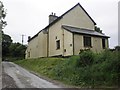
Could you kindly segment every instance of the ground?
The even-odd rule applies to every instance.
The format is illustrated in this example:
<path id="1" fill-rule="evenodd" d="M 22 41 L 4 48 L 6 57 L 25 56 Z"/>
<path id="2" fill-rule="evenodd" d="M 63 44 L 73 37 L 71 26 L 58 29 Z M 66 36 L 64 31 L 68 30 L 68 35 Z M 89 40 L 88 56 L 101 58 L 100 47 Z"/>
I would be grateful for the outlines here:
<path id="1" fill-rule="evenodd" d="M 60 85 L 56 85 L 53 83 L 43 79 L 33 74 L 19 66 L 11 62 L 4 62 L 2 63 L 3 67 L 3 71 L 2 75 L 3 75 L 2 79 L 3 83 L 2 81 L 2 87 L 5 88 L 62 88 Z"/>

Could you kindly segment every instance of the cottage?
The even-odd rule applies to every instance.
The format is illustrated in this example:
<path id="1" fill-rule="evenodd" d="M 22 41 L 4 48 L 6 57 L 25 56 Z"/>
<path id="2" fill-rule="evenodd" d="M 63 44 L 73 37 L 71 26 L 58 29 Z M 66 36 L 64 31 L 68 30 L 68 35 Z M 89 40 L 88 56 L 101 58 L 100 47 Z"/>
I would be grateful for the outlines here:
<path id="1" fill-rule="evenodd" d="M 34 36 L 28 40 L 28 46 L 26 52 L 26 58 L 33 58 L 44 57 L 61 56 L 65 56 L 78 55 L 80 51 L 80 49 L 90 49 L 94 52 L 100 52 L 109 47 L 108 40 L 109 37 L 102 33 L 100 33 L 95 31 L 95 27 L 96 23 L 94 21 L 80 4 L 76 4 L 76 5 L 59 17 L 52 13 L 53 14 L 49 15 L 49 25 L 44 28 L 44 29 L 40 31 Z"/>

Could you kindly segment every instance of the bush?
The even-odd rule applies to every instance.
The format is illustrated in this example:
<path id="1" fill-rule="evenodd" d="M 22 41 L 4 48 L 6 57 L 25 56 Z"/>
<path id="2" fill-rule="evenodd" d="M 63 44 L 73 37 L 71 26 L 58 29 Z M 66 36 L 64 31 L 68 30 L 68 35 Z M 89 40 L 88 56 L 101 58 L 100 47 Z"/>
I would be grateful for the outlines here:
<path id="1" fill-rule="evenodd" d="M 88 50 L 89 51 L 84 51 L 81 53 L 80 53 L 79 57 L 80 55 L 79 64 L 81 66 L 89 66 L 93 64 L 94 60 L 94 53 L 92 51 Z"/>

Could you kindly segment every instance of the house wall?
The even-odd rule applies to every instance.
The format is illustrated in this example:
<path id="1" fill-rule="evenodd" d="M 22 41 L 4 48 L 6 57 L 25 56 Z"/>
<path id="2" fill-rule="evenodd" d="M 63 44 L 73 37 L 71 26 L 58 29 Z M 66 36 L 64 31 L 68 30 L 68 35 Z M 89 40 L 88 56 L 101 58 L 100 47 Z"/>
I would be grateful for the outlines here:
<path id="1" fill-rule="evenodd" d="M 76 7 L 75 8 L 65 15 L 64 16 L 62 20 L 63 24 L 66 25 L 72 26 L 76 27 L 89 29 L 94 30 L 95 25 L 94 24 L 88 16 L 89 15 L 85 15 L 87 14 L 78 6 Z"/>
<path id="2" fill-rule="evenodd" d="M 64 47 L 63 45 L 63 56 L 68 56 L 73 55 L 73 33 L 72 33 L 68 31 L 63 29 L 64 36 L 62 37 L 64 38 L 63 43 Z"/>
<path id="3" fill-rule="evenodd" d="M 82 9 L 78 6 L 76 7 L 72 10 L 63 16 L 63 18 L 61 19 L 56 23 L 49 28 L 49 56 L 54 56 L 61 55 L 65 56 L 69 55 L 73 55 L 73 47 L 70 47 L 70 43 L 74 42 L 72 41 L 73 39 L 72 34 L 69 34 L 71 33 L 64 30 L 65 31 L 64 36 L 64 38 L 63 37 L 63 30 L 61 28 L 62 25 L 67 25 L 76 27 L 90 29 L 94 30 L 94 24 L 91 20 Z M 56 41 L 59 40 L 60 40 L 60 49 L 58 50 L 56 50 Z M 66 52 L 64 52 L 64 49 L 66 49 Z M 77 47 L 76 49 L 76 54 L 77 52 Z M 58 37 L 57 38 L 57 39 L 54 38 Z M 64 40 L 63 42 L 63 38 Z M 64 43 L 64 46 L 63 44 Z"/>
<path id="4" fill-rule="evenodd" d="M 109 42 L 108 38 L 105 39 L 106 45 L 107 50 L 109 47 Z"/>
<path id="5" fill-rule="evenodd" d="M 38 57 L 38 36 L 36 37 L 29 42 L 28 45 L 26 52 L 26 58 L 30 59 L 28 58 L 34 58 Z M 29 54 L 30 54 L 30 55 L 29 56 Z"/>
<path id="6" fill-rule="evenodd" d="M 26 52 L 26 58 L 34 58 L 43 57 L 47 57 L 47 34 L 44 34 L 42 30 L 38 35 L 38 36 L 31 40 L 28 44 L 28 46 Z M 29 54 L 30 54 L 30 55 L 29 56 Z"/>
<path id="7" fill-rule="evenodd" d="M 38 43 L 37 47 L 39 47 L 37 49 L 38 53 L 38 57 L 47 57 L 47 33 L 44 33 L 43 31 L 39 33 L 38 38 Z"/>
<path id="8" fill-rule="evenodd" d="M 77 55 L 79 54 L 81 48 L 82 49 L 87 49 L 87 47 L 84 47 L 83 39 L 83 35 L 75 34 L 74 35 L 74 54 Z M 102 37 L 97 37 L 91 36 L 91 42 L 92 48 L 90 48 L 92 51 L 98 53 L 104 50 L 102 46 Z M 104 47 L 108 48 L 109 47 L 108 44 L 108 39 L 106 38 L 105 40 L 106 46 Z M 89 47 L 88 46 L 88 48 L 89 48 Z"/>
<path id="9" fill-rule="evenodd" d="M 91 50 L 97 53 L 99 53 L 103 51 L 104 50 L 102 44 L 102 40 L 103 38 L 101 37 L 93 37 L 92 40 L 92 46 Z M 108 39 L 106 38 L 103 39 L 105 39 L 105 48 L 108 49 L 109 48 Z"/>
<path id="10" fill-rule="evenodd" d="M 78 34 L 74 34 L 74 55 L 78 55 L 80 51 L 80 49 L 84 49 L 83 42 L 83 36 Z"/>
<path id="11" fill-rule="evenodd" d="M 47 56 L 56 56 L 63 55 L 63 33 L 61 27 L 61 21 L 58 21 L 58 22 L 51 26 L 48 31 L 49 31 L 49 49 L 48 53 L 49 55 Z M 59 40 L 60 40 L 60 49 L 56 49 L 56 41 Z"/>
<path id="12" fill-rule="evenodd" d="M 102 38 L 98 37 L 92 37 L 92 46 L 91 50 L 97 53 L 101 52 L 103 50 L 102 45 Z"/>

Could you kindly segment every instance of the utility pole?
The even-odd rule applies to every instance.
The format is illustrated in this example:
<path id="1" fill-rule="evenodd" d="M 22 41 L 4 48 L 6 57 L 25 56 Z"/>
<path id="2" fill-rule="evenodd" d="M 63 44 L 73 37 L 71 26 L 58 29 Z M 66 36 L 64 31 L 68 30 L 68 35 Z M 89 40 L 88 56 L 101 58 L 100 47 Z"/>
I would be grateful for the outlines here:
<path id="1" fill-rule="evenodd" d="M 21 37 L 22 35 L 22 44 L 23 46 L 24 38 L 25 34 L 24 36 L 22 33 Z"/>

